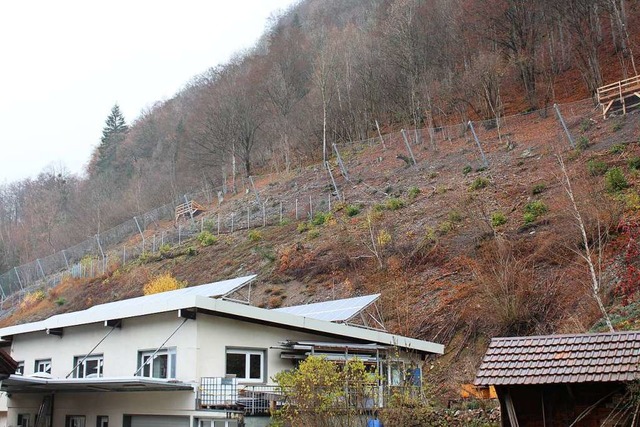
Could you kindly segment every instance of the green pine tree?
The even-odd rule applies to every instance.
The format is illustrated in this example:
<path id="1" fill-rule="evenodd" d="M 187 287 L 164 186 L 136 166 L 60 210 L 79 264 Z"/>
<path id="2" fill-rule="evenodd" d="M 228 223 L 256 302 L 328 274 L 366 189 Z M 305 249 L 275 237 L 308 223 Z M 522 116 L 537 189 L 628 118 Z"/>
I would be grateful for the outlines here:
<path id="1" fill-rule="evenodd" d="M 97 157 L 94 170 L 98 173 L 102 173 L 114 167 L 115 163 L 117 146 L 124 140 L 129 129 L 117 103 L 112 108 L 110 114 L 105 121 L 105 125 L 102 131 L 102 135 L 101 142 L 97 150 Z"/>

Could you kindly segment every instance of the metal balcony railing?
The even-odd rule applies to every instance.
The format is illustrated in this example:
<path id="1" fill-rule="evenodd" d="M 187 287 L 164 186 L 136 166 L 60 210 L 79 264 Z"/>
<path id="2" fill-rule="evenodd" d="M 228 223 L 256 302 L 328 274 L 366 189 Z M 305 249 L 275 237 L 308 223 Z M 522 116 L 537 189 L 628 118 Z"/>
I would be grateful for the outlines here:
<path id="1" fill-rule="evenodd" d="M 278 385 L 246 385 L 238 384 L 236 378 L 203 377 L 197 395 L 197 409 L 219 409 L 236 410 L 247 415 L 254 415 L 269 414 L 286 404 L 297 405 L 296 398 L 300 394 L 293 392 L 286 392 Z M 394 399 L 398 397 L 417 399 L 424 399 L 422 387 L 413 386 L 393 386 L 373 384 L 347 384 L 337 393 L 332 389 L 330 400 L 336 410 L 342 409 L 364 414 L 370 413 L 389 404 Z M 323 390 L 315 390 L 312 395 L 323 395 Z"/>

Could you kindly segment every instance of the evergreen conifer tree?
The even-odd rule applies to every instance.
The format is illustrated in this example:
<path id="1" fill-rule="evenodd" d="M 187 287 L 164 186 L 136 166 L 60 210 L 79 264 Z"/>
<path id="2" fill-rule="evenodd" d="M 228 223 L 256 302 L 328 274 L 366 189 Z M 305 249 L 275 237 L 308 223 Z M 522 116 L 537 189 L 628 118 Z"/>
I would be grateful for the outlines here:
<path id="1" fill-rule="evenodd" d="M 115 166 L 116 153 L 117 147 L 124 139 L 129 129 L 117 103 L 112 107 L 110 115 L 107 118 L 102 133 L 101 142 L 97 150 L 97 157 L 94 170 L 98 173 L 103 173 Z"/>

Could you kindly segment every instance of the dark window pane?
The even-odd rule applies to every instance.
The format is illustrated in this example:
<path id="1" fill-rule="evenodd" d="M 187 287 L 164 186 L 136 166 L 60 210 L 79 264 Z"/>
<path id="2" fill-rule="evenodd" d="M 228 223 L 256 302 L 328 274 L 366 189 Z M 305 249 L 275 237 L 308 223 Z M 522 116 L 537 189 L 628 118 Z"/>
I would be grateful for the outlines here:
<path id="1" fill-rule="evenodd" d="M 165 353 L 165 355 L 157 355 L 153 362 L 153 378 L 167 378 L 168 364 L 168 357 Z"/>
<path id="2" fill-rule="evenodd" d="M 239 378 L 246 378 L 246 354 L 239 354 L 227 353 L 226 358 L 226 374 L 235 374 Z"/>
<path id="3" fill-rule="evenodd" d="M 98 374 L 98 360 L 87 360 L 86 362 L 85 360 L 86 367 L 85 376 L 88 376 L 93 374 L 96 375 Z"/>
<path id="4" fill-rule="evenodd" d="M 255 379 L 260 379 L 261 377 L 261 355 L 257 354 L 251 354 L 250 357 L 250 377 L 248 378 Z"/>

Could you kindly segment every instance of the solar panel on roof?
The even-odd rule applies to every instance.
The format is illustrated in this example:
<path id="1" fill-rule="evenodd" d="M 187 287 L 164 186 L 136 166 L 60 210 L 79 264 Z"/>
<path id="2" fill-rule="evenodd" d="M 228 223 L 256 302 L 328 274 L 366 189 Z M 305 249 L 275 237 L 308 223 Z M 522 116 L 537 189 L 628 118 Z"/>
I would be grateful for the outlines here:
<path id="1" fill-rule="evenodd" d="M 345 299 L 287 307 L 275 309 L 273 311 L 281 312 L 321 320 L 336 322 L 347 321 L 361 312 L 376 301 L 380 296 L 380 294 L 369 295 Z"/>
<path id="2" fill-rule="evenodd" d="M 253 275 L 243 277 L 175 290 L 97 305 L 81 311 L 61 314 L 53 316 L 46 321 L 51 322 L 58 322 L 89 323 L 106 319 L 115 318 L 121 313 L 127 313 L 135 310 L 142 306 L 162 306 L 173 300 L 186 296 L 223 297 L 239 289 L 257 276 Z"/>

